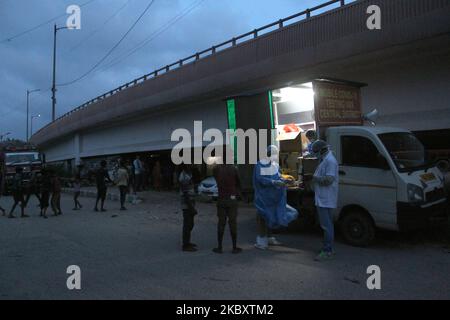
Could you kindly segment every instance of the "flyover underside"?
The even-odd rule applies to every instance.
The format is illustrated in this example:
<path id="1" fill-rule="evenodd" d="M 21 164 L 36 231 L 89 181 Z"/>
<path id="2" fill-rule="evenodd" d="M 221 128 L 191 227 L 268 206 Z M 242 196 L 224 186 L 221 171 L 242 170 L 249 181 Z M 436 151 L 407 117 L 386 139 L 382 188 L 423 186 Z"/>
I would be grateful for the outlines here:
<path id="1" fill-rule="evenodd" d="M 203 129 L 217 128 L 224 133 L 227 128 L 227 120 L 226 111 L 221 100 L 214 100 L 191 106 L 187 106 L 170 111 L 160 112 L 150 115 L 142 116 L 138 119 L 126 120 L 113 124 L 98 127 L 94 129 L 82 131 L 55 142 L 41 149 L 46 153 L 46 160 L 50 162 L 110 155 L 167 150 L 171 149 L 179 142 L 170 140 L 172 133 L 177 129 L 185 129 L 192 133 L 192 139 L 196 138 L 202 140 Z M 197 137 L 194 134 L 194 121 L 202 121 L 202 127 Z"/>

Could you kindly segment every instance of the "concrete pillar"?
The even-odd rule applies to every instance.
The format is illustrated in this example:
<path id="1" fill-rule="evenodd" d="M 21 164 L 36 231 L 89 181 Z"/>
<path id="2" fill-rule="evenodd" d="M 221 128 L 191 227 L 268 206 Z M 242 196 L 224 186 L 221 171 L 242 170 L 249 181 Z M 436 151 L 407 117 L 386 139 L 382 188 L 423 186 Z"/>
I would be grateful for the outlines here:
<path id="1" fill-rule="evenodd" d="M 75 162 L 75 166 L 77 166 L 81 165 L 81 155 L 80 157 L 81 151 L 81 142 L 80 135 L 81 134 L 77 133 L 74 136 L 74 150 Z"/>

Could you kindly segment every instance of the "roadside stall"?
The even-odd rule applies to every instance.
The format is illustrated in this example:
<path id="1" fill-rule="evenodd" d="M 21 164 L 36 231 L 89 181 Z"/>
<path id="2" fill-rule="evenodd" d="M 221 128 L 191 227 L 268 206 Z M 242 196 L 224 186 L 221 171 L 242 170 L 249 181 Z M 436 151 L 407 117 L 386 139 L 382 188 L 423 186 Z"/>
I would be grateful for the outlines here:
<path id="1" fill-rule="evenodd" d="M 325 140 L 326 129 L 331 126 L 354 125 L 362 125 L 362 118 L 360 98 L 360 89 L 362 85 L 340 81 L 320 79 L 312 82 L 279 89 L 272 91 L 273 114 L 274 122 L 277 132 L 276 143 L 280 151 L 280 167 L 285 178 L 292 182 L 288 185 L 288 203 L 302 212 L 303 223 L 311 223 L 315 220 L 314 195 L 311 183 L 313 175 L 318 164 L 316 156 L 311 152 L 310 146 L 318 138 Z"/>

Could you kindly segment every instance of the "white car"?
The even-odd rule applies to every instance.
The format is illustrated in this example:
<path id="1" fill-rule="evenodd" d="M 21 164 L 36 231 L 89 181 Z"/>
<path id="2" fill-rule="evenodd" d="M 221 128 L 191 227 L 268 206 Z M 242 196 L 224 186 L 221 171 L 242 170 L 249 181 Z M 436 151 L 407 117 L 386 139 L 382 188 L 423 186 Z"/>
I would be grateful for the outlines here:
<path id="1" fill-rule="evenodd" d="M 217 183 L 214 177 L 213 178 L 212 176 L 205 179 L 199 184 L 198 188 L 198 192 L 200 195 L 204 195 L 216 199 L 218 196 L 218 188 Z"/>

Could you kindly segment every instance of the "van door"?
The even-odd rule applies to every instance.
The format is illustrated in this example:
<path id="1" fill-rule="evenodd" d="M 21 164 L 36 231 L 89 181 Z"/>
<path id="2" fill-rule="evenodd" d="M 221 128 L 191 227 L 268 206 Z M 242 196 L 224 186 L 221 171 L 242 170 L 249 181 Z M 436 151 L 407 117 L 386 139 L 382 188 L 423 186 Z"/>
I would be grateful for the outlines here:
<path id="1" fill-rule="evenodd" d="M 393 230 L 397 230 L 396 216 L 397 194 L 397 183 L 393 172 L 388 163 L 377 147 L 377 144 L 372 137 L 353 134 L 342 133 L 340 137 L 340 157 L 339 161 L 340 165 L 339 174 L 340 175 L 339 204 L 340 209 L 349 205 L 357 205 L 363 207 L 371 214 L 376 226 Z"/>

